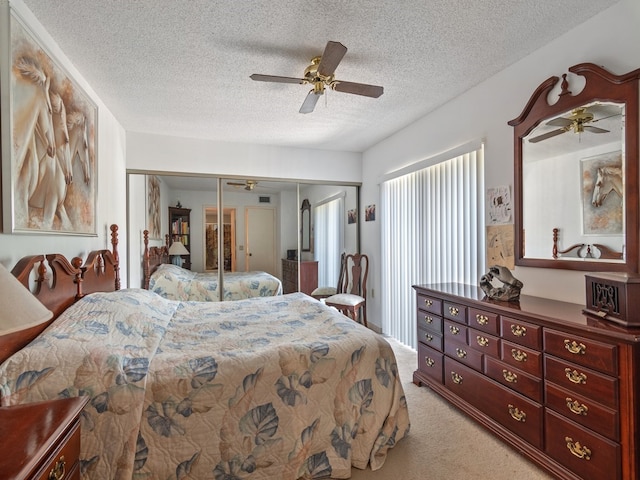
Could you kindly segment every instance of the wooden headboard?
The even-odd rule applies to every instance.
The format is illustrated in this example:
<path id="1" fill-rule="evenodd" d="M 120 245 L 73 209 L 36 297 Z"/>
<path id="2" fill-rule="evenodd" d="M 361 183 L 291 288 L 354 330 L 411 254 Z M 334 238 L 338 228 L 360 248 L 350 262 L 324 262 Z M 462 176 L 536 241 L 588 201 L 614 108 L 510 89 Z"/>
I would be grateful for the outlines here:
<path id="1" fill-rule="evenodd" d="M 76 301 L 86 295 L 95 292 L 120 290 L 119 259 L 117 247 L 118 241 L 118 226 L 114 224 L 110 226 L 112 250 L 104 250 L 92 251 L 84 262 L 79 257 L 75 257 L 70 261 L 60 254 L 35 255 L 23 257 L 12 269 L 12 274 L 27 288 L 54 314 L 51 320 L 40 325 L 8 335 L 0 336 L 0 363 L 34 339 L 66 309 Z M 32 273 L 35 273 L 35 278 L 31 280 Z"/>
<path id="2" fill-rule="evenodd" d="M 161 264 L 169 263 L 169 234 L 165 235 L 165 245 L 161 247 L 155 246 L 149 247 L 149 231 L 145 229 L 143 233 L 144 237 L 143 268 L 143 288 L 148 289 L 149 287 L 150 277 Z"/>

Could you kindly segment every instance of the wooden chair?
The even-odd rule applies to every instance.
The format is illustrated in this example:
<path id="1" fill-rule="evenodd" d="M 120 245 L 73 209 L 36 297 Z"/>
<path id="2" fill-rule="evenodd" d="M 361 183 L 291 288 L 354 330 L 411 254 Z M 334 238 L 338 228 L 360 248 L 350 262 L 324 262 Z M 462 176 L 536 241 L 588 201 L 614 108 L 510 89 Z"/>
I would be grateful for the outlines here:
<path id="1" fill-rule="evenodd" d="M 344 274 L 342 280 L 339 284 L 339 290 L 336 294 L 326 298 L 325 303 L 336 308 L 349 317 L 367 327 L 366 304 L 366 284 L 367 280 L 369 263 L 368 256 L 364 254 L 348 254 L 344 260 Z M 360 317 L 359 313 L 362 309 L 362 322 L 358 321 Z"/>
<path id="2" fill-rule="evenodd" d="M 343 252 L 341 255 L 338 282 L 336 286 L 326 286 L 318 287 L 312 291 L 311 296 L 319 300 L 324 299 L 343 291 L 343 287 L 345 271 L 345 263 L 346 253 Z"/>

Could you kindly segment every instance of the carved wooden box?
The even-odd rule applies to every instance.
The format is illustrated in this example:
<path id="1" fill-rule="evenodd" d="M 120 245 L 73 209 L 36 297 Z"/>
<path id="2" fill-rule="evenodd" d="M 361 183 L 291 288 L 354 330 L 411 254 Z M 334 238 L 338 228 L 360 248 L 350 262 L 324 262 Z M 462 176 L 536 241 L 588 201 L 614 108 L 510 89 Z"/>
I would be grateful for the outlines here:
<path id="1" fill-rule="evenodd" d="M 621 273 L 599 273 L 586 275 L 586 307 L 583 313 L 627 326 L 640 326 L 640 285 L 640 276 Z"/>

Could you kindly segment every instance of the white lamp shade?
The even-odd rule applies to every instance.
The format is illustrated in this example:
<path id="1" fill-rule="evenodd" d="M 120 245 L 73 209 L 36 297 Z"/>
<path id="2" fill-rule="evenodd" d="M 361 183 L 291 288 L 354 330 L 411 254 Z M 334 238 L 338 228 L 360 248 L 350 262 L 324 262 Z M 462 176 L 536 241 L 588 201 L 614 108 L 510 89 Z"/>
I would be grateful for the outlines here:
<path id="1" fill-rule="evenodd" d="M 169 255 L 189 255 L 190 253 L 182 243 L 178 241 L 174 241 L 171 245 L 168 251 Z"/>
<path id="2" fill-rule="evenodd" d="M 30 328 L 43 323 L 52 318 L 53 313 L 49 310 L 10 272 L 0 263 L 0 335 L 10 334 L 18 331 Z"/>

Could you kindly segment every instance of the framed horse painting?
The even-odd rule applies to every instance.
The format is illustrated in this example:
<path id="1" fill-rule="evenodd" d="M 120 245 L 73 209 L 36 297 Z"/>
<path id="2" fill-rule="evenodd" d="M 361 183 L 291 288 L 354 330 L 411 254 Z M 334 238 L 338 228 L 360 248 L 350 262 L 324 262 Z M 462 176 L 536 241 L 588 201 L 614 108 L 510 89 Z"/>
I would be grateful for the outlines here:
<path id="1" fill-rule="evenodd" d="M 623 186 L 622 151 L 616 151 L 581 159 L 583 232 L 584 235 L 623 235 L 624 190 Z"/>
<path id="2" fill-rule="evenodd" d="M 97 173 L 97 107 L 72 77 L 49 52 L 10 5 L 6 16 L 2 11 L 2 29 L 8 28 L 9 34 L 2 42 L 2 57 L 7 60 L 2 66 L 2 98 L 10 99 L 2 107 L 2 177 L 3 233 L 56 233 L 76 235 L 97 235 L 96 223 Z"/>

